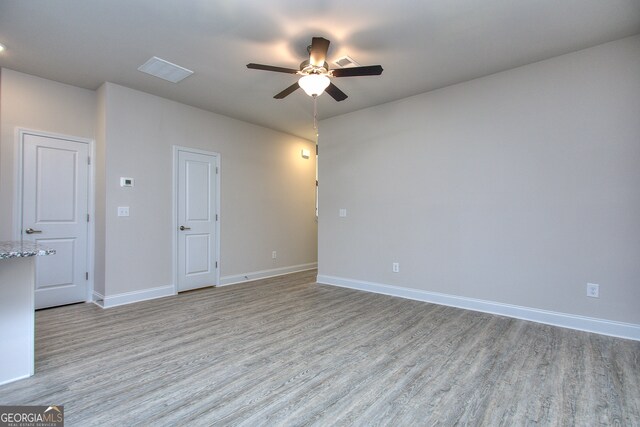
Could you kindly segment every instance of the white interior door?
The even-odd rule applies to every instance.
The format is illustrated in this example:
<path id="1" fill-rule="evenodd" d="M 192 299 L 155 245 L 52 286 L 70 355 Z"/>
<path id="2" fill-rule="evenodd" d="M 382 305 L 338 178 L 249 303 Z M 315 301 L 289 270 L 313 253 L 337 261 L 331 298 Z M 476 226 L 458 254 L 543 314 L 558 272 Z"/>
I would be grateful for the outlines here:
<path id="1" fill-rule="evenodd" d="M 35 307 L 41 308 L 86 301 L 87 293 L 88 191 L 89 148 L 87 143 L 52 137 L 23 133 L 22 138 L 23 157 L 22 170 L 22 239 L 40 243 L 56 250 L 56 255 L 36 258 Z"/>
<path id="2" fill-rule="evenodd" d="M 217 284 L 217 237 L 216 233 L 217 213 L 217 156 L 195 152 L 178 150 L 177 197 L 177 211 L 178 227 L 177 231 L 178 291 L 183 291 Z"/>

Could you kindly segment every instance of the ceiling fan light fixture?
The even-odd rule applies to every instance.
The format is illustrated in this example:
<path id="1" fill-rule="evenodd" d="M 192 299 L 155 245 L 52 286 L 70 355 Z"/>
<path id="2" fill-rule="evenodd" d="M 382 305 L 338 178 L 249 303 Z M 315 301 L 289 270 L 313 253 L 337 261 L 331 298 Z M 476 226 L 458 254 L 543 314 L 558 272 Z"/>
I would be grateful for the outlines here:
<path id="1" fill-rule="evenodd" d="M 301 88 L 310 96 L 318 96 L 322 94 L 324 90 L 328 87 L 330 83 L 330 79 L 326 75 L 322 74 L 310 74 L 304 76 L 299 79 L 298 83 Z"/>

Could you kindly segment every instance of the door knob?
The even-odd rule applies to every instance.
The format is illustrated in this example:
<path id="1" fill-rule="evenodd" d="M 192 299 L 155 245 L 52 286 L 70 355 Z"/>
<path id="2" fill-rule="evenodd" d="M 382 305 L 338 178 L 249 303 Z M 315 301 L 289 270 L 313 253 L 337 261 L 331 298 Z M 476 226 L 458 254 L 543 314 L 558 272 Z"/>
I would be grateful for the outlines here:
<path id="1" fill-rule="evenodd" d="M 28 228 L 24 231 L 28 234 L 33 234 L 42 233 L 42 231 L 40 230 L 35 230 L 31 228 Z"/>
<path id="2" fill-rule="evenodd" d="M 192 229 L 189 227 L 181 226 L 178 228 L 182 231 L 188 230 Z"/>

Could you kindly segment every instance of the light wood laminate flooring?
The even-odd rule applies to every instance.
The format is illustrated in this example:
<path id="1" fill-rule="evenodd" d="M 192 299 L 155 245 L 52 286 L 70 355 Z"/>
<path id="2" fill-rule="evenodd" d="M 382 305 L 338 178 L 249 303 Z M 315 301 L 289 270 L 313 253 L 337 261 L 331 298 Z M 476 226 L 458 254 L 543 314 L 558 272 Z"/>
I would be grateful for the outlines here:
<path id="1" fill-rule="evenodd" d="M 315 270 L 221 288 L 211 288 L 105 310 L 88 303 L 40 311 L 36 315 L 36 376 L 0 387 L 0 404 L 65 405 L 66 426 L 193 425 L 386 425 L 400 426 L 431 425 L 640 425 L 640 343 L 443 306 L 316 284 Z"/>

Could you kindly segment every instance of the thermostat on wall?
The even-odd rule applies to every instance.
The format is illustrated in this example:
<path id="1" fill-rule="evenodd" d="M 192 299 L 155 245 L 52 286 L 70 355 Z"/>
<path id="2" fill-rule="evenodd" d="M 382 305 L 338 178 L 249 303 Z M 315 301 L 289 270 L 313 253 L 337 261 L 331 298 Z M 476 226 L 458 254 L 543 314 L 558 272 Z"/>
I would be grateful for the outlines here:
<path id="1" fill-rule="evenodd" d="M 120 186 L 123 187 L 133 187 L 134 185 L 134 180 L 133 178 L 125 177 L 121 177 L 120 180 Z"/>

